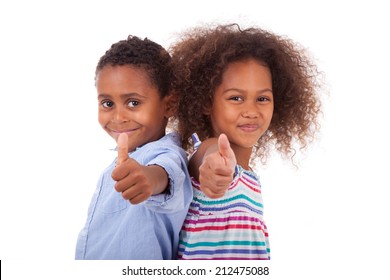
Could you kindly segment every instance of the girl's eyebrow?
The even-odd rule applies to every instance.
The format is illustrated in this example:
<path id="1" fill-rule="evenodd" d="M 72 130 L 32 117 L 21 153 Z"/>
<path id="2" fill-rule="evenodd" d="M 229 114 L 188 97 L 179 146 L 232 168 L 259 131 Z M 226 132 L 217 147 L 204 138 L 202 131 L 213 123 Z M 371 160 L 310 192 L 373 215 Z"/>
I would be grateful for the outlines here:
<path id="1" fill-rule="evenodd" d="M 236 91 L 242 94 L 246 93 L 247 91 L 242 89 L 234 88 L 229 88 L 223 91 L 224 94 L 230 91 Z M 261 94 L 267 92 L 273 93 L 272 89 L 268 88 L 263 88 L 265 89 L 259 90 L 255 93 Z"/>
<path id="2" fill-rule="evenodd" d="M 121 99 L 125 100 L 131 98 L 145 99 L 149 98 L 147 96 L 137 93 L 133 92 L 135 93 L 128 93 L 121 95 L 120 96 Z"/>
<path id="3" fill-rule="evenodd" d="M 149 97 L 140 94 L 138 93 L 128 93 L 120 95 L 120 97 L 123 101 L 124 100 L 131 98 L 135 98 L 146 99 Z M 98 99 L 112 99 L 112 96 L 108 94 L 102 93 L 103 94 L 98 94 Z"/>

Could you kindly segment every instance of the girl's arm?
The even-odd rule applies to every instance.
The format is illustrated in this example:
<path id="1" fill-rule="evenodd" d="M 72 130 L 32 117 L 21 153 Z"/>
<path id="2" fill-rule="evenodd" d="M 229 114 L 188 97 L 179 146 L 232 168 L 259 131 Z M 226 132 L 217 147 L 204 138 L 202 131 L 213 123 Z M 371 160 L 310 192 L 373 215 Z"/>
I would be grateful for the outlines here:
<path id="1" fill-rule="evenodd" d="M 199 180 L 199 168 L 201 165 L 203 161 L 204 155 L 209 154 L 217 149 L 218 139 L 216 138 L 210 138 L 203 141 L 197 150 L 192 156 L 189 161 L 189 171 L 190 175 L 196 179 L 198 182 Z"/>
<path id="2" fill-rule="evenodd" d="M 233 179 L 236 163 L 236 158 L 234 153 L 230 146 L 228 139 L 223 133 L 217 138 L 210 138 L 202 142 L 198 149 L 189 161 L 189 169 L 190 175 L 194 177 L 198 182 L 199 180 L 201 190 L 210 198 L 218 198 L 223 196 Z"/>

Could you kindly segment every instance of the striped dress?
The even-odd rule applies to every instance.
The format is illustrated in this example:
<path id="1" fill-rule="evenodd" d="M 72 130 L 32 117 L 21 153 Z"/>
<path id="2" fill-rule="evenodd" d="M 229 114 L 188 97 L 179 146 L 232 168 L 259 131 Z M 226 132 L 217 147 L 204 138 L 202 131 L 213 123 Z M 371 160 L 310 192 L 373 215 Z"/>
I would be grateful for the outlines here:
<path id="1" fill-rule="evenodd" d="M 242 260 L 247 259 L 270 259 L 270 253 L 268 235 L 268 231 L 263 219 L 263 208 L 260 183 L 258 178 L 255 173 L 245 170 L 240 166 L 236 166 L 236 175 L 225 195 L 221 198 L 215 199 L 208 198 L 199 188 L 199 183 L 192 178 L 192 182 L 194 194 L 193 200 L 181 231 L 178 256 L 179 259 L 238 259 Z"/>

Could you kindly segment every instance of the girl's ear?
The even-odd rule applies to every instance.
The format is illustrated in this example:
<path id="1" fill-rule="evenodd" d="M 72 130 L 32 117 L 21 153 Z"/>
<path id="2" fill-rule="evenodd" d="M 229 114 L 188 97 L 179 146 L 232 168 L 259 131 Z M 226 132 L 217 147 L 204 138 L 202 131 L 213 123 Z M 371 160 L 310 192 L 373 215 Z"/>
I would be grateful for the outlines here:
<path id="1" fill-rule="evenodd" d="M 170 94 L 164 97 L 165 105 L 165 117 L 168 119 L 176 114 L 176 113 L 178 106 L 179 99 L 177 94 L 175 93 L 170 93 Z"/>
<path id="2" fill-rule="evenodd" d="M 203 107 L 203 114 L 208 116 L 211 115 L 211 109 L 212 109 L 210 105 L 207 105 Z"/>

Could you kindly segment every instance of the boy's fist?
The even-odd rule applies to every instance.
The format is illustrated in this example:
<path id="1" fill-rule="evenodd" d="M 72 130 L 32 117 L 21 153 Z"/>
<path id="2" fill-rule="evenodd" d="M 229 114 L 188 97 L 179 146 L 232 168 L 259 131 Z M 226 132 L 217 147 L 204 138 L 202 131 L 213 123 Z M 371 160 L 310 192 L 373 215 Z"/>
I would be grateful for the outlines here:
<path id="1" fill-rule="evenodd" d="M 135 160 L 128 156 L 128 138 L 127 134 L 123 133 L 119 135 L 117 143 L 117 149 L 118 155 L 117 159 L 116 166 L 113 171 L 111 177 L 116 181 L 115 187 L 116 191 L 121 192 L 124 199 L 129 200 L 133 204 L 137 204 L 145 200 L 151 196 L 153 191 L 150 174 L 148 174 L 148 171 L 145 166 L 141 165 Z"/>

